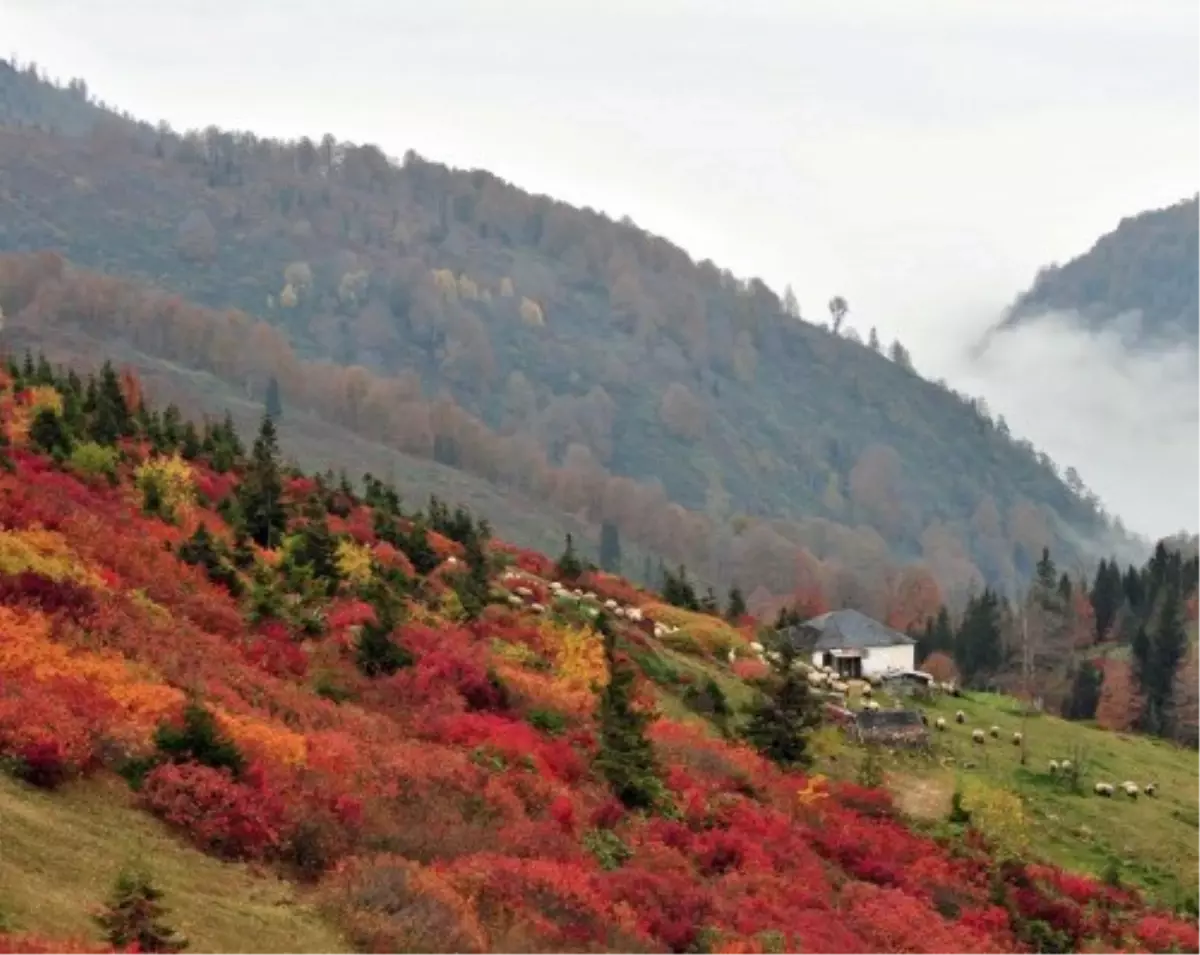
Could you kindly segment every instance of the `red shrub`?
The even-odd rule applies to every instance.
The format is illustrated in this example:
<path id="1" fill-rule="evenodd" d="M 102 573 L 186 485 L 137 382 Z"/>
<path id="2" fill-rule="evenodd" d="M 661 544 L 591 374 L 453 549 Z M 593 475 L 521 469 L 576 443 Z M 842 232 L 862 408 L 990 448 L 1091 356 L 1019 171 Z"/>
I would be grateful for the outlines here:
<path id="1" fill-rule="evenodd" d="M 223 857 L 255 859 L 266 857 L 280 844 L 284 812 L 278 800 L 262 788 L 235 781 L 227 771 L 191 763 L 182 765 L 166 764 L 155 768 L 145 779 L 141 793 L 142 802 L 149 810 L 183 831 L 203 848 Z"/>

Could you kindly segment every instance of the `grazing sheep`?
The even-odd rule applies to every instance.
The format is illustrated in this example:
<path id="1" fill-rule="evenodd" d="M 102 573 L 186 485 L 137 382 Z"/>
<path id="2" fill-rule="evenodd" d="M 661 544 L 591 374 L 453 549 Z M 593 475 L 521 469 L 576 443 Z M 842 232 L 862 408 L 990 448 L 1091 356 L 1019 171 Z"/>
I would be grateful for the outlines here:
<path id="1" fill-rule="evenodd" d="M 457 558 L 453 556 L 449 556 L 446 561 L 448 566 L 454 566 L 458 563 Z"/>
<path id="2" fill-rule="evenodd" d="M 583 599 L 590 600 L 597 600 L 595 593 L 588 591 L 582 594 Z"/>
<path id="3" fill-rule="evenodd" d="M 1157 787 L 1155 783 L 1151 782 L 1146 785 L 1143 790 L 1146 796 L 1151 797 L 1155 796 L 1157 791 Z"/>
<path id="4" fill-rule="evenodd" d="M 944 717 L 938 717 L 935 722 L 935 727 L 940 731 L 945 731 L 947 727 L 946 721 Z"/>
<path id="5" fill-rule="evenodd" d="M 868 711 L 875 712 L 880 710 L 880 705 L 878 701 L 872 700 L 866 700 L 865 707 Z"/>
<path id="6" fill-rule="evenodd" d="M 1062 759 L 1059 764 L 1059 768 L 1064 775 L 1070 773 L 1072 769 L 1072 762 L 1068 759 Z"/>
<path id="7" fill-rule="evenodd" d="M 1141 788 L 1134 782 L 1128 780 L 1122 783 L 1122 788 L 1128 797 L 1135 800 L 1138 796 Z"/>
<path id="8" fill-rule="evenodd" d="M 508 595 L 507 602 L 512 606 L 517 607 L 522 606 L 522 600 L 515 595 Z"/>
<path id="9" fill-rule="evenodd" d="M 525 598 L 530 598 L 534 595 L 530 588 L 523 586 L 519 586 L 515 588 L 515 593 L 519 596 Z"/>
<path id="10" fill-rule="evenodd" d="M 955 716 L 955 721 L 960 724 L 965 724 L 966 720 L 966 714 L 961 710 L 957 710 Z"/>
<path id="11" fill-rule="evenodd" d="M 1012 743 L 1016 746 L 1020 746 L 1023 740 L 1023 735 L 1020 731 L 1013 732 Z"/>
<path id="12" fill-rule="evenodd" d="M 626 615 L 628 619 L 634 622 L 641 622 L 643 619 L 643 614 L 641 609 L 637 607 L 629 607 L 626 611 Z"/>
<path id="13" fill-rule="evenodd" d="M 863 684 L 860 689 L 860 695 L 866 697 L 870 697 L 872 693 L 872 689 L 870 684 Z"/>
<path id="14" fill-rule="evenodd" d="M 989 730 L 989 734 L 994 738 L 998 738 L 1000 734 L 1000 729 L 997 725 L 992 725 Z"/>
<path id="15" fill-rule="evenodd" d="M 624 618 L 626 615 L 625 609 L 619 606 L 612 611 L 615 616 L 619 618 Z"/>
<path id="16" fill-rule="evenodd" d="M 750 643 L 750 648 L 757 653 L 762 653 L 764 650 L 764 646 L 759 642 L 755 641 Z"/>
<path id="17" fill-rule="evenodd" d="M 1049 773 L 1052 775 L 1057 775 L 1059 771 L 1060 766 L 1058 760 L 1050 759 L 1048 765 Z"/>
<path id="18" fill-rule="evenodd" d="M 654 624 L 654 636 L 660 639 L 665 636 L 666 632 L 665 628 L 660 624 Z"/>
<path id="19" fill-rule="evenodd" d="M 1112 784 L 1105 782 L 1096 782 L 1094 786 L 1094 791 L 1096 795 L 1109 798 L 1113 795 L 1114 789 Z"/>
<path id="20" fill-rule="evenodd" d="M 530 605 L 530 609 L 537 613 L 544 613 L 546 608 L 542 604 L 534 602 Z"/>
<path id="21" fill-rule="evenodd" d="M 611 611 L 616 610 L 618 606 L 617 602 L 613 599 L 610 598 L 604 602 L 605 608 Z"/>
<path id="22" fill-rule="evenodd" d="M 976 729 L 972 731 L 972 741 L 977 744 L 984 744 L 986 738 L 984 732 L 980 729 Z"/>

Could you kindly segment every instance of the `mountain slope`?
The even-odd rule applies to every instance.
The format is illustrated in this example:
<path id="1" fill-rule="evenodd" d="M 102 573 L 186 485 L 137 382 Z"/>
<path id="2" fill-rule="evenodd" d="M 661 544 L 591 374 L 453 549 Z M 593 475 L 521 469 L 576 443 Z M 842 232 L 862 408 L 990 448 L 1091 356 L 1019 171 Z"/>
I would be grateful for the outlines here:
<path id="1" fill-rule="evenodd" d="M 483 171 L 455 171 L 410 155 L 394 166 L 375 147 L 340 144 L 333 138 L 287 144 L 212 129 L 183 137 L 114 118 L 74 136 L 83 121 L 59 124 L 60 96 L 23 72 L 9 71 L 10 101 L 23 104 L 5 114 L 23 124 L 1 128 L 3 220 L 0 250 L 58 249 L 79 265 L 147 279 L 217 309 L 236 307 L 271 324 L 301 359 L 331 359 L 452 401 L 432 423 L 433 441 L 414 441 L 441 462 L 471 469 L 481 424 L 516 448 L 507 459 L 561 469 L 569 486 L 554 503 L 593 522 L 610 521 L 635 540 L 646 512 L 663 513 L 662 496 L 692 511 L 691 531 L 668 530 L 641 543 L 721 584 L 753 578 L 787 591 L 793 572 L 750 573 L 744 565 L 790 565 L 801 548 L 834 567 L 854 570 L 922 559 L 952 594 L 986 583 L 1009 588 L 1025 579 L 1044 544 L 1072 562 L 1122 546 L 1094 499 L 1066 488 L 1050 462 L 967 399 L 918 378 L 897 349 L 897 361 L 797 318 L 761 282 L 740 280 L 631 225 L 523 192 Z M 193 348 L 175 359 L 204 368 L 205 338 L 193 336 Z M 267 383 L 261 365 L 236 383 L 261 396 Z M 477 422 L 449 434 L 444 423 L 458 408 Z M 683 554 L 654 546 L 654 540 L 687 541 Z M 305 386 L 282 381 L 285 402 Z"/>
<path id="2" fill-rule="evenodd" d="M 5 769 L 47 793 L 40 804 L 72 799 L 71 778 L 90 777 L 131 789 L 130 801 L 212 856 L 256 862 L 308 885 L 357 948 L 390 951 L 1011 951 L 1041 948 L 1195 949 L 1195 925 L 1150 906 L 1137 894 L 1012 855 L 1029 838 L 1010 798 L 971 803 L 977 827 L 932 838 L 908 828 L 884 791 L 782 769 L 737 740 L 745 716 L 727 704 L 782 692 L 750 643 L 752 627 L 673 608 L 609 575 L 589 573 L 495 542 L 471 515 L 432 505 L 423 513 L 401 510 L 388 486 L 372 482 L 364 494 L 282 469 L 267 424 L 248 452 L 223 424 L 190 433 L 173 409 L 148 408 L 133 378 L 80 379 L 32 362 L 0 377 L 4 445 L 0 477 L 0 751 Z"/>
<path id="3" fill-rule="evenodd" d="M 1124 219 L 1113 231 L 1101 237 L 1087 252 L 1060 266 L 1054 265 L 1040 271 L 1032 287 L 1018 298 L 999 327 L 1011 328 L 1032 322 L 1049 312 L 1076 312 L 1089 329 L 1117 328 L 1134 344 L 1196 342 L 1200 309 L 1200 228 L 1196 197 Z M 1137 312 L 1141 320 L 1134 324 L 1120 322 Z"/>

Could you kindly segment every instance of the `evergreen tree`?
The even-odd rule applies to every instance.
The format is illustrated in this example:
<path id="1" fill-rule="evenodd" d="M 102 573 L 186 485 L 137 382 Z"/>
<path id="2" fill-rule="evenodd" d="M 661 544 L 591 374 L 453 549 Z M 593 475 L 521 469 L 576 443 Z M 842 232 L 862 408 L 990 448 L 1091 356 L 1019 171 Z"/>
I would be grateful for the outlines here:
<path id="1" fill-rule="evenodd" d="M 645 733 L 652 716 L 634 709 L 632 702 L 635 673 L 628 661 L 617 655 L 615 634 L 602 613 L 596 620 L 595 625 L 603 640 L 605 658 L 609 677 L 599 701 L 600 749 L 596 762 L 618 799 L 629 808 L 653 808 L 659 804 L 665 794 L 652 744 Z"/>
<path id="2" fill-rule="evenodd" d="M 1003 661 L 1003 649 L 1001 639 L 1001 600 L 991 589 L 985 589 L 982 594 L 969 600 L 955 642 L 955 658 L 966 684 L 994 673 Z"/>
<path id="3" fill-rule="evenodd" d="M 604 521 L 601 526 L 601 532 L 599 550 L 599 562 L 601 569 L 613 574 L 620 573 L 622 556 L 619 531 L 615 523 L 608 521 Z"/>
<path id="4" fill-rule="evenodd" d="M 685 566 L 681 565 L 676 573 L 672 573 L 663 566 L 662 571 L 663 576 L 662 595 L 665 601 L 674 606 L 693 611 L 700 611 L 700 603 L 696 595 L 695 590 L 688 578 Z"/>
<path id="5" fill-rule="evenodd" d="M 744 597 L 741 590 L 738 586 L 734 585 L 729 592 L 725 616 L 728 621 L 735 623 L 747 614 L 747 608 Z"/>
<path id="6" fill-rule="evenodd" d="M 464 555 L 467 571 L 457 579 L 456 592 L 468 619 L 476 619 L 487 605 L 489 598 L 488 562 L 481 535 L 471 535 L 466 543 Z"/>
<path id="7" fill-rule="evenodd" d="M 101 375 L 92 400 L 92 414 L 89 429 L 89 437 L 98 443 L 108 445 L 115 444 L 120 437 L 132 434 L 133 419 L 130 413 L 119 378 L 111 363 L 106 361 L 101 371 Z"/>
<path id="8" fill-rule="evenodd" d="M 162 894 L 153 884 L 147 873 L 139 871 L 123 870 L 118 877 L 111 897 L 104 910 L 94 917 L 110 946 L 119 951 L 130 950 L 145 953 L 161 953 L 178 952 L 187 947 L 187 940 L 162 922 L 166 912 L 161 903 Z"/>
<path id="9" fill-rule="evenodd" d="M 558 574 L 562 579 L 569 581 L 576 581 L 583 574 L 583 566 L 575 550 L 572 535 L 568 533 L 565 540 L 565 550 L 558 560 L 556 566 Z"/>
<path id="10" fill-rule="evenodd" d="M 161 756 L 174 763 L 195 762 L 216 769 L 227 769 L 236 779 L 244 771 L 245 761 L 235 744 L 222 733 L 211 712 L 196 700 L 191 700 L 185 708 L 182 728 L 164 722 L 155 733 L 156 748 Z"/>
<path id="11" fill-rule="evenodd" d="M 394 531 L 400 541 L 400 547 L 409 559 L 418 575 L 424 576 L 428 574 L 440 564 L 440 559 L 428 541 L 428 532 L 423 518 L 418 517 L 413 520 L 408 535 L 400 535 L 398 531 Z"/>
<path id="12" fill-rule="evenodd" d="M 705 613 L 716 616 L 720 614 L 720 608 L 718 599 L 716 594 L 712 587 L 708 587 L 704 596 L 700 601 L 700 610 Z"/>
<path id="13" fill-rule="evenodd" d="M 1141 728 L 1148 732 L 1163 736 L 1169 729 L 1169 718 L 1177 670 L 1187 651 L 1187 635 L 1183 619 L 1179 588 L 1168 581 L 1164 586 L 1155 619 L 1149 624 L 1152 630 L 1148 635 L 1146 626 L 1139 631 L 1139 640 L 1134 643 L 1135 672 L 1145 699 Z"/>
<path id="14" fill-rule="evenodd" d="M 247 533 L 258 545 L 272 550 L 279 544 L 286 528 L 287 519 L 282 503 L 282 482 L 276 433 L 272 420 L 264 415 L 252 452 L 250 461 L 238 489 L 238 498 Z"/>
<path id="15" fill-rule="evenodd" d="M 375 620 L 364 623 L 357 645 L 356 663 L 360 671 L 368 677 L 390 676 L 402 668 L 412 664 L 413 659 L 409 651 L 391 638 L 398 621 L 398 615 L 393 598 L 382 585 L 377 585 L 372 601 L 375 611 Z"/>
<path id="16" fill-rule="evenodd" d="M 264 403 L 266 415 L 274 419 L 280 419 L 283 412 L 279 386 L 276 377 L 272 375 L 269 379 L 266 390 Z"/>
<path id="17" fill-rule="evenodd" d="M 1103 673 L 1093 662 L 1085 660 L 1076 670 L 1070 694 L 1065 704 L 1063 714 L 1065 718 L 1073 720 L 1087 720 L 1094 719 L 1099 702 L 1103 679 Z"/>
<path id="18" fill-rule="evenodd" d="M 776 668 L 775 684 L 770 692 L 763 695 L 752 710 L 751 718 L 745 730 L 746 739 L 766 757 L 785 767 L 805 767 L 811 762 L 807 749 L 808 736 L 820 722 L 820 711 L 811 694 L 807 680 L 801 676 L 793 666 L 796 654 L 791 641 L 784 638 L 779 647 L 779 660 L 774 664 Z"/>
<path id="19" fill-rule="evenodd" d="M 41 408 L 34 417 L 29 430 L 29 437 L 34 446 L 48 454 L 65 457 L 71 453 L 71 439 L 59 414 L 50 408 Z"/>
<path id="20" fill-rule="evenodd" d="M 1090 602 L 1094 613 L 1096 640 L 1101 640 L 1109 633 L 1125 600 L 1120 569 L 1115 560 L 1111 563 L 1101 559 L 1090 595 Z"/>
<path id="21" fill-rule="evenodd" d="M 311 502 L 305 511 L 306 522 L 296 535 L 294 543 L 290 542 L 289 560 L 296 565 L 308 567 L 314 580 L 319 581 L 323 590 L 330 595 L 335 592 L 340 578 L 336 557 L 337 553 L 337 543 L 327 524 L 324 511 L 317 502 Z"/>

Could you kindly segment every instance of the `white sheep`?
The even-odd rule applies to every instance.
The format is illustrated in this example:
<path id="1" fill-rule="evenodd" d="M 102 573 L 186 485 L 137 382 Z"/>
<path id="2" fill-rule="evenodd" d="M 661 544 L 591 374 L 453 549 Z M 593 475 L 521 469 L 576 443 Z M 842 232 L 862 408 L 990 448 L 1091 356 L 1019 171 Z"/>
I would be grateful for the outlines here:
<path id="1" fill-rule="evenodd" d="M 619 618 L 623 618 L 626 616 L 624 608 L 618 606 L 612 611 L 615 616 Z"/>
<path id="2" fill-rule="evenodd" d="M 583 592 L 577 588 L 571 591 L 572 595 L 576 598 L 579 599 L 583 597 Z"/>
<path id="3" fill-rule="evenodd" d="M 764 650 L 764 646 L 760 642 L 754 641 L 749 644 L 750 648 L 757 653 L 762 653 Z"/>
<path id="4" fill-rule="evenodd" d="M 874 712 L 880 710 L 880 705 L 878 701 L 872 700 L 867 700 L 865 704 L 865 708 L 869 711 Z"/>
<path id="5" fill-rule="evenodd" d="M 514 591 L 517 595 L 524 598 L 532 598 L 533 594 L 532 590 L 530 588 L 523 586 L 519 586 L 514 589 Z"/>
<path id="6" fill-rule="evenodd" d="M 546 608 L 542 604 L 535 602 L 530 605 L 531 610 L 536 613 L 544 613 Z"/>
<path id="7" fill-rule="evenodd" d="M 446 561 L 448 566 L 454 566 L 458 564 L 457 558 L 453 556 L 449 556 Z"/>
<path id="8" fill-rule="evenodd" d="M 1157 787 L 1155 783 L 1152 782 L 1145 785 L 1144 790 L 1143 790 L 1146 796 L 1151 797 L 1155 796 L 1157 791 Z"/>
<path id="9" fill-rule="evenodd" d="M 1141 788 L 1134 782 L 1128 780 L 1122 783 L 1122 788 L 1128 797 L 1135 800 L 1138 796 Z"/>
<path id="10" fill-rule="evenodd" d="M 665 628 L 660 624 L 654 624 L 654 636 L 660 639 L 665 636 L 666 632 Z"/>
<path id="11" fill-rule="evenodd" d="M 597 600 L 595 593 L 590 591 L 587 591 L 582 594 L 583 599 L 589 600 Z"/>
<path id="12" fill-rule="evenodd" d="M 508 595 L 507 602 L 512 606 L 517 607 L 522 606 L 522 600 L 518 596 L 514 595 Z"/>
<path id="13" fill-rule="evenodd" d="M 643 614 L 641 609 L 637 607 L 628 607 L 626 610 L 626 615 L 628 619 L 634 622 L 641 622 L 643 619 Z"/>
<path id="14" fill-rule="evenodd" d="M 992 725 L 989 730 L 989 734 L 990 734 L 992 738 L 998 738 L 1000 734 L 1000 729 L 997 725 Z"/>
<path id="15" fill-rule="evenodd" d="M 737 656 L 735 650 L 731 648 L 728 652 L 728 661 L 731 666 L 736 662 Z"/>
<path id="16" fill-rule="evenodd" d="M 1050 759 L 1048 765 L 1049 773 L 1052 775 L 1057 775 L 1059 771 L 1060 767 L 1059 762 L 1054 759 Z"/>
<path id="17" fill-rule="evenodd" d="M 872 691 L 870 684 L 865 684 L 861 686 L 860 695 L 864 697 L 871 697 Z"/>
<path id="18" fill-rule="evenodd" d="M 1062 759 L 1059 764 L 1059 768 L 1064 775 L 1070 773 L 1072 769 L 1072 762 L 1068 759 Z"/>
<path id="19" fill-rule="evenodd" d="M 1096 782 L 1094 785 L 1094 791 L 1096 795 L 1109 798 L 1113 795 L 1114 789 L 1112 784 L 1105 782 Z"/>
<path id="20" fill-rule="evenodd" d="M 1023 740 L 1023 734 L 1019 731 L 1015 731 L 1012 736 L 1012 743 L 1016 746 L 1020 746 Z"/>
<path id="21" fill-rule="evenodd" d="M 945 718 L 939 716 L 935 722 L 935 726 L 937 730 L 945 732 L 947 725 Z"/>
<path id="22" fill-rule="evenodd" d="M 957 710 L 955 716 L 955 721 L 960 724 L 964 724 L 966 721 L 966 716 L 963 710 Z"/>
<path id="23" fill-rule="evenodd" d="M 604 604 L 605 608 L 609 610 L 609 611 L 613 611 L 617 609 L 618 605 L 615 600 L 610 598 L 605 601 Z M 584 595 L 587 596 L 590 600 L 590 595 Z"/>
<path id="24" fill-rule="evenodd" d="M 974 729 L 972 732 L 972 739 L 975 744 L 984 744 L 986 738 L 984 732 L 980 729 Z"/>

